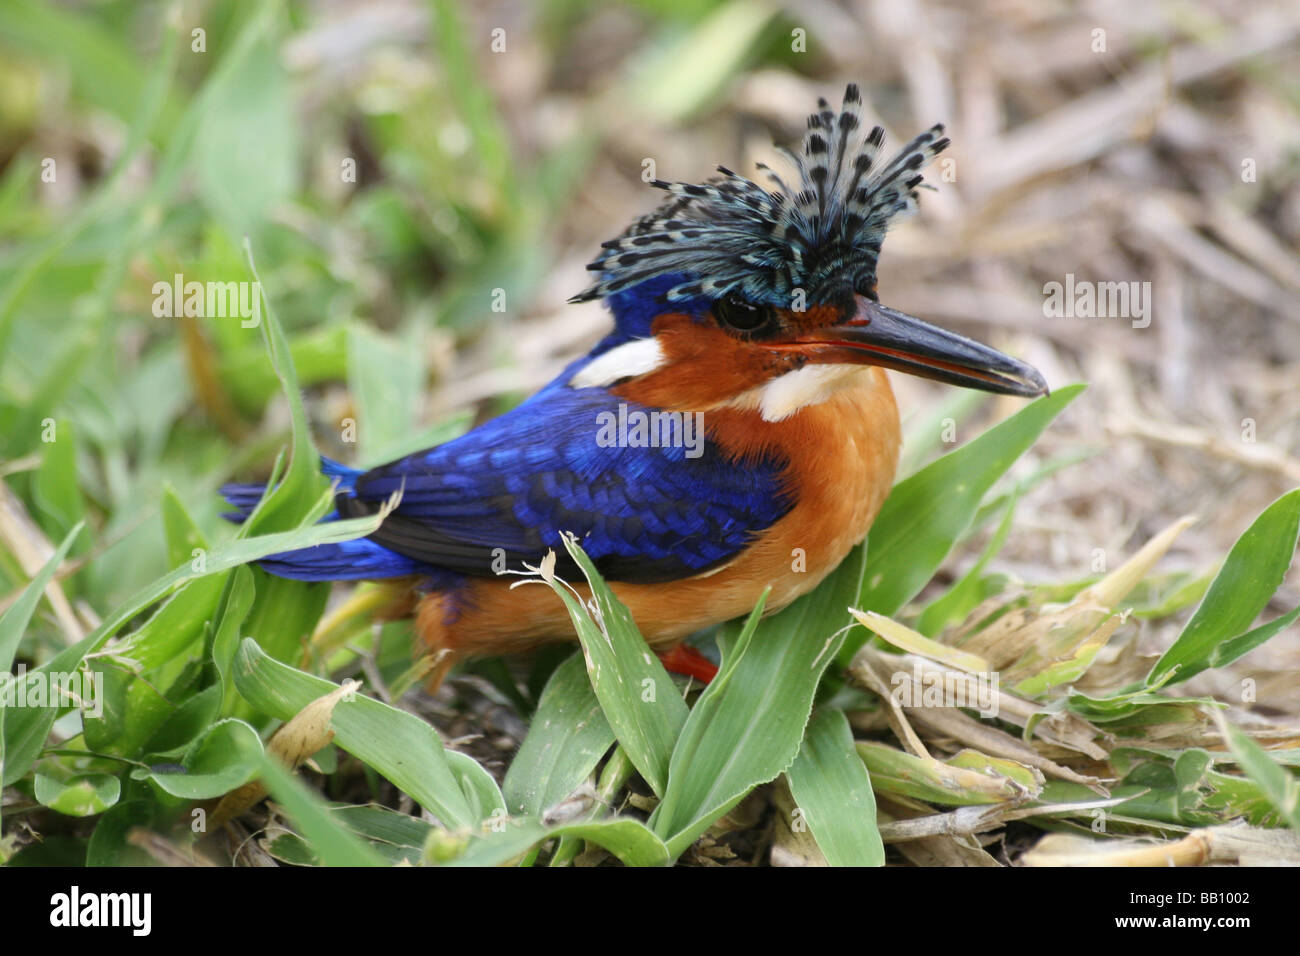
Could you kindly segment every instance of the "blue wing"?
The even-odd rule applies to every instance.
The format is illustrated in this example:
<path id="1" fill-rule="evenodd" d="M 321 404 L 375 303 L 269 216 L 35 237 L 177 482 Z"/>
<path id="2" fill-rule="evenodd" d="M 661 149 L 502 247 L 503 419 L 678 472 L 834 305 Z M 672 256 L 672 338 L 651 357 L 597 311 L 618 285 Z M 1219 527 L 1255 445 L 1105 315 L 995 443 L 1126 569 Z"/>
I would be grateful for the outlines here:
<path id="1" fill-rule="evenodd" d="M 395 491 L 402 490 L 401 504 L 368 540 L 407 561 L 470 575 L 490 575 L 503 557 L 511 568 L 539 562 L 549 549 L 564 559 L 561 532 L 573 532 L 603 575 L 614 580 L 657 581 L 697 574 L 731 558 L 793 505 L 781 484 L 785 462 L 773 459 L 739 462 L 726 458 L 712 442 L 704 442 L 699 457 L 690 457 L 687 447 L 601 447 L 601 414 L 617 416 L 620 399 L 599 388 L 572 389 L 555 383 L 515 409 L 451 442 L 348 477 L 336 500 L 342 516 L 372 513 Z M 626 402 L 628 413 L 652 411 Z M 559 568 L 576 571 L 566 559 Z"/>

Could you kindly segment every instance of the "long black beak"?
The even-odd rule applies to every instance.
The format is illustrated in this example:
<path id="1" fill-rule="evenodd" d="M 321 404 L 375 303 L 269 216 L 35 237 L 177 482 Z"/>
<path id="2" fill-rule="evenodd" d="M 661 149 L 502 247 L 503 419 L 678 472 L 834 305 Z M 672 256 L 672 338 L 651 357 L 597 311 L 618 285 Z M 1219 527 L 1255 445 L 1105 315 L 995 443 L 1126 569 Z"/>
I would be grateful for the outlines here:
<path id="1" fill-rule="evenodd" d="M 863 296 L 855 296 L 857 309 L 853 317 L 846 322 L 800 335 L 790 344 L 812 354 L 811 360 L 818 363 L 836 362 L 877 365 L 951 384 L 997 393 L 1033 397 L 1048 393 L 1047 385 L 1041 374 L 1031 366 L 994 349 L 878 303 Z"/>

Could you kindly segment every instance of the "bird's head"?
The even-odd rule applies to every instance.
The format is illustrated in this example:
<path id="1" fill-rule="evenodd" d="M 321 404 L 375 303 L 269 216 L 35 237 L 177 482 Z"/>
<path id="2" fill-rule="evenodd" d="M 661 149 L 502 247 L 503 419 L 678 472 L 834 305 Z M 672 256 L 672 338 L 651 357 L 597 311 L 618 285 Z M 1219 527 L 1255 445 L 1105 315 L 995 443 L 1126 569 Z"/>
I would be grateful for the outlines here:
<path id="1" fill-rule="evenodd" d="M 721 166 L 720 176 L 700 185 L 655 181 L 671 198 L 609 243 L 589 267 L 599 280 L 570 301 L 605 298 L 614 313 L 617 329 L 570 379 L 573 386 L 615 386 L 642 402 L 664 408 L 710 408 L 749 397 L 769 419 L 783 417 L 865 366 L 882 366 L 953 384 L 1031 397 L 1047 391 L 1042 376 L 1032 367 L 990 348 L 878 303 L 876 265 L 888 223 L 916 208 L 922 167 L 949 144 L 939 124 L 918 136 L 887 163 L 877 164 L 884 130 L 863 130 L 859 89 L 850 84 L 838 114 L 823 99 L 809 119 L 801 155 L 781 150 L 798 172 L 797 190 L 760 164 L 772 187 L 768 190 Z"/>

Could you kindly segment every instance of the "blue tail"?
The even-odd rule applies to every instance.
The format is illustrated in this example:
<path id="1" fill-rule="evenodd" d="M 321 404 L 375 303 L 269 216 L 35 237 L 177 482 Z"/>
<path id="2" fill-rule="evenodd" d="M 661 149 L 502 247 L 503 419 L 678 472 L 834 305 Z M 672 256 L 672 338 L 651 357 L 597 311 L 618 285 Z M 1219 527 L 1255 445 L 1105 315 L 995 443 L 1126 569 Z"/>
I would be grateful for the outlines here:
<path id="1" fill-rule="evenodd" d="M 362 538 L 340 543 L 326 544 L 274 554 L 258 562 L 259 566 L 275 576 L 306 581 L 357 580 L 418 575 L 442 577 L 445 571 L 396 553 L 368 539 Z M 249 517 L 264 495 L 266 487 L 260 484 L 232 483 L 221 487 L 220 492 L 234 510 L 223 514 L 223 518 L 240 524 Z M 322 457 L 322 473 L 337 480 L 339 490 L 351 490 L 361 472 Z M 332 512 L 320 520 L 327 522 L 340 519 L 337 512 Z"/>

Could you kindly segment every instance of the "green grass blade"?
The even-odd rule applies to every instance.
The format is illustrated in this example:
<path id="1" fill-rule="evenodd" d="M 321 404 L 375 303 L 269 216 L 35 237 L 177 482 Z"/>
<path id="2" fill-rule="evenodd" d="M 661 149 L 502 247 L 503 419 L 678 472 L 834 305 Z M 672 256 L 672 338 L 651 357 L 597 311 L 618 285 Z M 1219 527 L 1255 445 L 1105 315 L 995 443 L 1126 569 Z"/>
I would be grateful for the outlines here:
<path id="1" fill-rule="evenodd" d="M 99 815 L 116 805 L 121 795 L 121 781 L 119 777 L 105 773 L 88 773 L 78 774 L 66 780 L 58 780 L 38 772 L 34 776 L 34 795 L 40 804 L 66 816 L 83 817 Z"/>
<path id="2" fill-rule="evenodd" d="M 752 0 L 731 0 L 717 6 L 706 18 L 678 40 L 656 49 L 638 65 L 631 82 L 629 97 L 661 122 L 669 123 L 681 120 L 713 102 L 753 55 L 777 11 L 777 7 Z"/>
<path id="3" fill-rule="evenodd" d="M 1083 390 L 1084 385 L 1073 385 L 1034 401 L 1009 418 L 895 485 L 868 534 L 869 551 L 860 608 L 891 616 L 916 595 L 933 576 L 957 540 L 968 529 L 989 489 L 1035 441 L 1048 424 Z M 856 631 L 845 645 L 845 656 L 859 648 L 867 635 Z"/>
<path id="4" fill-rule="evenodd" d="M 66 672 L 76 668 L 87 654 L 99 649 L 126 623 L 190 578 L 216 574 L 277 552 L 329 542 L 350 540 L 373 532 L 383 519 L 378 515 L 326 524 L 314 524 L 292 531 L 233 541 L 213 549 L 208 555 L 203 571 L 197 572 L 187 563 L 142 589 L 121 605 L 91 634 L 26 675 L 29 685 L 51 673 Z M 2 781 L 7 786 L 21 777 L 35 760 L 60 708 L 47 706 L 22 708 L 10 713 L 2 729 L 5 760 Z"/>
<path id="5" fill-rule="evenodd" d="M 336 732 L 335 744 L 364 761 L 437 816 L 448 828 L 470 827 L 479 824 L 450 764 L 437 731 L 418 717 L 358 694 L 353 700 L 342 700 L 335 708 L 331 723 Z M 334 683 L 303 672 L 271 658 L 252 639 L 244 639 L 235 658 L 235 682 L 241 697 L 258 710 L 283 720 L 290 719 L 311 702 L 337 689 Z"/>
<path id="6" fill-rule="evenodd" d="M 1284 767 L 1278 763 L 1261 747 L 1235 727 L 1228 725 L 1216 709 L 1220 730 L 1242 769 L 1293 829 L 1300 834 L 1300 782 Z"/>
<path id="7" fill-rule="evenodd" d="M 207 623 L 211 621 L 220 601 L 229 571 L 219 574 L 195 578 L 185 583 L 159 607 L 148 621 L 122 641 L 115 650 L 116 654 L 134 661 L 144 670 L 159 666 L 176 657 L 201 635 Z"/>
<path id="8" fill-rule="evenodd" d="M 52 538 L 61 536 L 85 518 L 86 506 L 78 483 L 77 468 L 77 440 L 75 427 L 71 422 L 59 421 L 57 427 L 58 440 L 46 444 L 40 467 L 34 475 L 31 491 L 38 519 L 44 529 Z"/>
<path id="9" fill-rule="evenodd" d="M 204 119 L 197 132 L 193 157 L 197 195 L 212 215 L 233 237 L 262 235 L 268 214 L 298 191 L 298 131 L 289 79 L 281 63 L 279 39 L 274 34 L 272 18 L 266 17 L 263 26 L 238 61 L 238 69 L 220 69 L 203 89 Z"/>
<path id="10" fill-rule="evenodd" d="M 501 831 L 473 837 L 466 850 L 448 863 L 455 866 L 501 866 L 520 856 L 547 839 L 568 836 L 597 843 L 629 866 L 665 866 L 669 861 L 668 849 L 652 831 L 639 821 L 630 819 L 591 821 L 548 827 L 536 818 L 517 818 L 506 822 Z"/>
<path id="11" fill-rule="evenodd" d="M 615 597 L 572 536 L 565 535 L 565 546 L 584 572 L 600 614 L 599 624 L 562 582 L 553 578 L 548 582 L 565 603 L 583 646 L 588 675 L 605 717 L 636 768 L 657 795 L 662 795 L 667 784 L 668 768 L 680 730 L 687 720 L 688 709 L 662 664 L 646 645 L 626 607 Z"/>
<path id="12" fill-rule="evenodd" d="M 332 807 L 328 811 L 347 826 L 348 830 L 363 839 L 370 848 L 379 854 L 391 865 L 406 861 L 413 865 L 420 864 L 424 845 L 434 827 L 420 818 L 401 813 L 379 805 L 370 804 L 350 806 Z"/>
<path id="13" fill-rule="evenodd" d="M 8 673 L 14 660 L 19 642 L 46 588 L 69 551 L 82 527 L 79 523 L 68 532 L 57 550 L 27 585 L 18 599 L 0 618 L 0 674 L 5 675 L 5 681 L 9 680 Z M 0 708 L 0 720 L 3 720 L 3 708 Z M 0 748 L 0 758 L 4 754 Z"/>
<path id="14" fill-rule="evenodd" d="M 505 800 L 493 776 L 470 755 L 456 751 L 445 751 L 445 755 L 452 772 L 457 778 L 470 809 L 471 818 L 481 820 L 504 816 L 507 812 Z"/>
<path id="15" fill-rule="evenodd" d="M 217 673 L 222 690 L 221 714 L 232 715 L 239 694 L 234 684 L 233 667 L 241 636 L 241 628 L 253 605 L 255 598 L 253 571 L 246 566 L 235 569 L 227 582 L 227 587 L 214 619 L 212 644 L 210 656 Z"/>
<path id="16" fill-rule="evenodd" d="M 1296 489 L 1275 500 L 1237 540 L 1198 607 L 1174 643 L 1155 664 L 1147 678 L 1147 685 L 1183 681 L 1211 666 L 1222 666 L 1261 643 L 1279 629 L 1268 624 L 1244 634 L 1278 589 L 1293 560 L 1300 531 L 1300 489 Z"/>
<path id="17" fill-rule="evenodd" d="M 846 608 L 858 599 L 866 549 L 860 545 L 818 588 L 778 614 L 760 623 L 762 602 L 725 649 L 722 669 L 697 701 L 680 736 L 670 764 L 668 791 L 651 819 L 652 828 L 665 839 L 674 858 L 686 850 L 709 826 L 757 785 L 768 782 L 789 768 L 798 752 L 820 678 L 844 640 L 840 632 L 850 619 Z M 739 624 L 732 622 L 726 632 L 734 634 Z"/>
<path id="18" fill-rule="evenodd" d="M 851 731 L 844 713 L 836 708 L 824 708 L 811 719 L 802 747 L 787 775 L 792 795 L 823 855 L 833 866 L 880 866 L 884 864 L 884 847 L 877 827 L 875 802 L 868 772 L 855 747 Z"/>
<path id="19" fill-rule="evenodd" d="M 988 544 L 975 563 L 960 580 L 941 596 L 925 607 L 916 623 L 916 630 L 928 637 L 935 637 L 948 625 L 963 620 L 987 596 L 984 572 L 990 562 L 1002 548 L 1011 530 L 1017 498 L 1013 495 L 1006 504 L 1003 517 Z"/>
<path id="20" fill-rule="evenodd" d="M 417 427 L 418 411 L 422 403 L 425 374 L 420 350 L 412 347 L 412 343 L 380 334 L 363 326 L 353 326 L 347 332 L 347 374 L 349 389 L 357 408 L 356 435 L 358 461 L 376 464 L 391 460 L 406 444 Z"/>
<path id="21" fill-rule="evenodd" d="M 247 723 L 234 719 L 224 719 L 213 724 L 189 746 L 181 761 L 182 771 L 169 771 L 140 767 L 130 774 L 135 779 L 148 781 L 172 796 L 195 801 L 221 797 L 257 777 L 265 749 L 256 731 Z"/>
<path id="22" fill-rule="evenodd" d="M 901 481 L 922 467 L 948 443 L 956 441 L 958 430 L 989 397 L 986 393 L 971 389 L 958 388 L 947 391 L 937 405 L 905 416 L 903 421 L 904 437 L 896 481 Z"/>
<path id="23" fill-rule="evenodd" d="M 66 536 L 55 553 L 23 590 L 22 596 L 0 617 L 0 695 L 6 700 L 16 679 L 9 674 L 21 638 L 46 588 L 80 532 L 83 525 L 77 524 Z M 23 757 L 23 765 L 18 769 L 19 763 L 11 757 L 6 722 L 7 707 L 0 704 L 0 778 L 6 785 L 21 776 L 30 765 L 28 757 L 34 760 L 35 754 L 29 747 Z"/>
<path id="24" fill-rule="evenodd" d="M 261 291 L 262 317 L 260 328 L 273 366 L 289 403 L 292 429 L 292 451 L 288 468 L 282 481 L 266 495 L 261 505 L 246 523 L 247 533 L 283 530 L 297 525 L 306 511 L 328 487 L 328 482 L 319 471 L 319 456 L 313 445 L 303 400 L 287 339 L 261 283 L 250 245 L 246 239 L 244 246 L 249 271 Z"/>
<path id="25" fill-rule="evenodd" d="M 536 815 L 568 796 L 589 776 L 615 739 L 586 673 L 582 656 L 576 653 L 556 668 L 545 687 L 525 738 L 506 775 L 503 787 L 508 808 L 512 813 Z"/>
<path id="26" fill-rule="evenodd" d="M 209 544 L 174 489 L 170 484 L 164 487 L 161 509 L 164 532 L 167 549 L 167 567 L 176 567 L 197 557 L 209 548 Z"/>
<path id="27" fill-rule="evenodd" d="M 385 866 L 384 859 L 355 835 L 321 798 L 269 755 L 263 755 L 260 764 L 259 775 L 274 798 L 287 812 L 296 824 L 322 864 L 329 866 Z"/>

